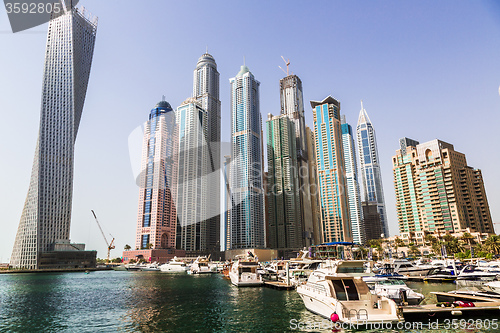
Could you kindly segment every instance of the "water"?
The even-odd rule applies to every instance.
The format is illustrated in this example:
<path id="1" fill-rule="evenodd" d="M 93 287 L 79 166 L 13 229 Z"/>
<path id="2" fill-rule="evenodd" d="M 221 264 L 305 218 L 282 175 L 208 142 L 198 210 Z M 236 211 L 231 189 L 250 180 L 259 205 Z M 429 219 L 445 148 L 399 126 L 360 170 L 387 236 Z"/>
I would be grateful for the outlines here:
<path id="1" fill-rule="evenodd" d="M 281 332 L 298 331 L 298 323 L 302 323 L 305 331 L 333 331 L 324 329 L 327 322 L 306 310 L 298 294 L 294 291 L 282 291 L 266 288 L 237 288 L 219 275 L 192 276 L 183 273 L 171 274 L 156 272 L 127 272 L 101 271 L 88 274 L 80 273 L 38 274 L 0 274 L 0 331 L 31 332 L 178 332 Z M 428 301 L 433 301 L 430 291 L 443 291 L 455 289 L 454 284 L 427 284 L 409 282 L 409 286 L 429 296 Z M 466 330 L 446 330 L 442 324 L 439 330 L 420 329 L 416 330 L 402 330 L 406 332 L 484 332 L 471 326 Z M 307 327 L 307 323 L 314 323 L 315 327 Z M 486 332 L 500 332 L 491 329 Z"/>

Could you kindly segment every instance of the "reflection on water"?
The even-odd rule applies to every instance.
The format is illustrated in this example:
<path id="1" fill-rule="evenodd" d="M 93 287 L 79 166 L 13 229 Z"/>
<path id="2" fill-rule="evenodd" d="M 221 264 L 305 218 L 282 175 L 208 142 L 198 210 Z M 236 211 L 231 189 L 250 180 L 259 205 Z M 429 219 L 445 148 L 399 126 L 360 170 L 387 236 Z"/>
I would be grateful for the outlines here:
<path id="1" fill-rule="evenodd" d="M 184 273 L 168 274 L 157 272 L 106 272 L 48 274 L 18 274 L 0 275 L 0 331 L 25 331 L 29 332 L 46 331 L 110 332 L 118 331 L 129 332 L 290 332 L 290 321 L 306 323 L 326 323 L 322 318 L 306 310 L 298 294 L 294 291 L 282 291 L 265 288 L 237 288 L 219 275 L 190 276 Z M 426 302 L 436 302 L 430 291 L 447 291 L 455 289 L 455 284 L 409 283 L 410 287 L 426 295 Z M 406 332 L 445 332 L 442 326 L 440 330 L 402 330 Z M 469 329 L 461 332 L 479 332 L 480 330 Z M 331 331 L 314 329 L 309 331 Z"/>

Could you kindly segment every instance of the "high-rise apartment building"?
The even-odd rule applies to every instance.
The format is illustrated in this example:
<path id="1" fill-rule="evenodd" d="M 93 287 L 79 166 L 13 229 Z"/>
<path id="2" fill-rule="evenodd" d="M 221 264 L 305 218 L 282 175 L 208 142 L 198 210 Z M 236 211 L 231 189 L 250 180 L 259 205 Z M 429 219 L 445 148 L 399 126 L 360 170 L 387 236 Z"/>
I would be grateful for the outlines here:
<path id="1" fill-rule="evenodd" d="M 175 249 L 176 239 L 177 216 L 176 205 L 177 166 L 176 121 L 174 112 L 168 102 L 162 100 L 156 104 L 149 114 L 149 118 L 144 129 L 142 152 L 141 173 L 139 179 L 139 189 L 138 212 L 135 246 L 135 250 L 166 249 Z"/>
<path id="2" fill-rule="evenodd" d="M 219 73 L 217 70 L 217 65 L 212 55 L 207 52 L 200 57 L 194 71 L 193 96 L 200 104 L 202 109 L 206 111 L 208 120 L 207 125 L 207 139 L 209 158 L 208 169 L 205 171 L 207 184 L 205 199 L 205 213 L 206 227 L 203 235 L 206 251 L 216 257 L 220 250 L 220 226 L 221 222 L 220 207 L 220 187 L 221 149 L 221 103 L 219 97 Z"/>
<path id="3" fill-rule="evenodd" d="M 39 133 L 35 153 L 29 188 L 18 229 L 11 258 L 11 265 L 16 268 L 36 269 L 49 267 L 58 254 L 53 252 L 59 248 L 56 243 L 69 242 L 72 201 L 75 142 L 83 109 L 92 62 L 97 26 L 97 18 L 86 13 L 84 9 L 74 8 L 49 22 L 46 46 Z M 68 263 L 72 255 L 59 261 Z M 95 264 L 95 252 L 91 252 L 93 256 Z"/>
<path id="4" fill-rule="evenodd" d="M 297 155 L 299 188 L 301 223 L 302 230 L 301 235 L 303 246 L 309 246 L 314 244 L 314 230 L 311 203 L 310 183 L 309 180 L 308 151 L 303 99 L 302 83 L 299 77 L 295 75 L 288 75 L 280 80 L 280 90 L 281 114 L 286 116 L 293 122 L 295 130 Z"/>
<path id="5" fill-rule="evenodd" d="M 235 77 L 230 79 L 231 93 L 231 145 L 230 190 L 232 206 L 230 214 L 231 224 L 231 249 L 246 248 L 261 248 L 265 247 L 264 201 L 262 155 L 262 122 L 259 104 L 259 88 L 260 84 L 246 66 L 241 66 L 241 69 Z"/>
<path id="6" fill-rule="evenodd" d="M 297 159 L 296 139 L 294 123 L 285 115 L 277 116 L 273 116 L 269 113 L 267 123 L 267 132 L 268 190 L 266 194 L 268 202 L 268 242 L 267 246 L 274 249 L 282 248 L 302 248 L 302 229 L 300 203 L 299 173 Z"/>
<path id="7" fill-rule="evenodd" d="M 361 108 L 358 120 L 357 129 L 358 152 L 359 158 L 361 175 L 363 187 L 363 195 L 364 201 L 371 202 L 376 202 L 378 207 L 378 211 L 380 215 L 384 237 L 388 237 L 389 233 L 382 182 L 375 131 L 366 111 L 361 102 Z"/>
<path id="8" fill-rule="evenodd" d="M 454 150 L 453 145 L 436 139 L 425 143 L 415 145 L 415 142 L 402 146 L 393 158 L 393 167 L 397 204 L 397 209 L 400 232 L 426 231 L 453 232 L 459 232 L 468 228 L 473 232 L 490 233 L 494 231 L 481 171 L 468 166 L 464 154 Z M 408 140 L 403 140 L 408 144 Z"/>
<path id="9" fill-rule="evenodd" d="M 224 155 L 223 170 L 224 183 L 223 200 L 224 204 L 223 217 L 223 226 L 224 226 L 222 234 L 223 234 L 223 239 L 221 249 L 221 251 L 225 251 L 230 249 L 231 240 L 230 215 L 231 204 L 230 185 L 229 177 L 230 171 L 231 155 Z"/>
<path id="10" fill-rule="evenodd" d="M 345 116 L 341 116 L 341 123 L 343 146 L 347 188 L 346 188 L 348 199 L 350 219 L 353 237 L 353 242 L 360 244 L 364 244 L 365 240 L 365 236 L 362 210 L 361 205 L 361 199 L 359 187 L 355 148 L 351 124 L 346 123 Z"/>
<path id="11" fill-rule="evenodd" d="M 317 175 L 316 153 L 315 144 L 315 136 L 313 131 L 306 125 L 306 129 L 308 160 L 308 170 L 310 189 L 311 208 L 313 229 L 313 233 L 314 237 L 313 240 L 315 245 L 321 244 L 323 240 L 321 225 L 319 197 L 319 191 Z"/>
<path id="12" fill-rule="evenodd" d="M 346 189 L 345 169 L 342 134 L 340 118 L 340 104 L 334 97 L 329 96 L 322 101 L 311 101 L 311 105 L 313 109 L 316 155 L 316 159 L 318 178 L 321 222 L 322 233 L 324 242 L 347 241 L 352 241 L 352 234 L 349 216 L 348 201 Z"/>
<path id="13" fill-rule="evenodd" d="M 209 146 L 206 139 L 208 130 L 208 113 L 201 107 L 201 103 L 196 98 L 189 98 L 177 108 L 175 115 L 178 131 L 178 151 L 176 164 L 178 164 L 176 206 L 178 218 L 176 242 L 177 248 L 190 252 L 196 251 L 203 252 L 209 252 L 208 234 L 207 229 L 211 219 L 207 217 L 208 202 L 210 202 L 208 187 L 210 178 L 206 176 L 210 166 Z"/>

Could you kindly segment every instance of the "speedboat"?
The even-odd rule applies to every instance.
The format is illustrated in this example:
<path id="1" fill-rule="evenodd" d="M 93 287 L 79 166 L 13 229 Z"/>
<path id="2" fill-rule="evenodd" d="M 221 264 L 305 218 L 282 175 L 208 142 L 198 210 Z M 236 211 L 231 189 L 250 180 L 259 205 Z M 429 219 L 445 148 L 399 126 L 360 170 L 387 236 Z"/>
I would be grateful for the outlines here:
<path id="1" fill-rule="evenodd" d="M 185 272 L 187 269 L 187 264 L 182 261 L 177 259 L 177 257 L 174 257 L 171 261 L 160 266 L 160 270 L 163 272 Z"/>
<path id="2" fill-rule="evenodd" d="M 384 269 L 391 269 L 395 272 L 402 275 L 417 276 L 424 276 L 428 274 L 432 270 L 436 268 L 427 265 L 425 266 L 416 266 L 412 264 L 412 263 L 405 259 L 394 259 L 390 261 L 385 263 L 384 264 Z"/>
<path id="3" fill-rule="evenodd" d="M 154 262 L 149 264 L 148 264 L 142 267 L 141 266 L 141 271 L 160 271 L 160 269 L 158 263 Z"/>
<path id="4" fill-rule="evenodd" d="M 497 277 L 498 273 L 484 271 L 480 269 L 473 265 L 467 265 L 461 270 L 457 276 L 457 280 L 472 280 L 476 281 L 478 280 L 485 281 L 489 281 L 493 280 Z"/>
<path id="5" fill-rule="evenodd" d="M 374 293 L 380 296 L 384 296 L 393 300 L 398 304 L 418 305 L 424 300 L 425 296 L 422 294 L 414 291 L 406 285 L 403 281 L 394 279 L 388 279 L 385 281 L 380 281 L 375 284 L 373 290 Z"/>
<path id="6" fill-rule="evenodd" d="M 211 266 L 208 258 L 204 257 L 198 257 L 193 263 L 190 268 L 190 273 L 193 274 L 208 274 L 215 273 L 215 269 L 214 271 Z"/>
<path id="7" fill-rule="evenodd" d="M 239 287 L 250 286 L 260 286 L 264 284 L 263 280 L 261 275 L 257 273 L 259 266 L 258 262 L 253 256 L 242 259 L 244 258 L 235 260 L 230 268 L 229 275 L 232 284 Z"/>
<path id="8" fill-rule="evenodd" d="M 349 323 L 361 325 L 366 325 L 374 323 L 390 323 L 399 322 L 404 320 L 402 312 L 394 301 L 386 297 L 378 295 L 372 294 L 361 276 L 354 276 L 348 273 L 336 273 L 327 268 L 321 268 L 311 273 L 306 283 L 297 286 L 297 291 L 301 297 L 307 309 L 312 312 L 332 320 L 337 320 L 343 323 Z"/>

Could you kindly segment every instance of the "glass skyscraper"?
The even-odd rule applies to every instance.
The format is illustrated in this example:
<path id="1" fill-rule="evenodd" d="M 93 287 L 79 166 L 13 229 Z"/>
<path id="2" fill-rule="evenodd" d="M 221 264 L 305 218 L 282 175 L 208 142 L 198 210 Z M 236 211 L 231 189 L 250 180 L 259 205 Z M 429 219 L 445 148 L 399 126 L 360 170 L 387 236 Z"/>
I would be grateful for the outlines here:
<path id="1" fill-rule="evenodd" d="M 308 154 L 303 100 L 302 83 L 300 79 L 297 75 L 288 75 L 280 80 L 280 92 L 281 114 L 287 116 L 293 123 L 295 129 L 297 156 L 297 163 L 299 170 L 297 175 L 299 182 L 299 190 L 301 222 L 302 231 L 301 235 L 303 246 L 309 246 L 314 244 L 314 231 L 309 177 Z"/>
<path id="2" fill-rule="evenodd" d="M 41 253 L 54 251 L 57 241 L 69 241 L 72 203 L 74 160 L 74 146 L 83 109 L 91 67 L 98 19 L 86 13 L 84 9 L 75 8 L 49 22 L 46 47 L 39 131 L 29 188 L 18 229 L 11 258 L 11 265 L 16 268 L 36 269 L 40 267 Z"/>
<path id="3" fill-rule="evenodd" d="M 297 156 L 295 127 L 292 121 L 285 115 L 278 116 L 274 117 L 269 113 L 267 123 L 267 138 L 268 184 L 267 198 L 268 202 L 268 242 L 267 246 L 274 249 L 281 248 L 302 248 L 302 232 L 299 185 L 299 173 L 297 161 Z"/>
<path id="4" fill-rule="evenodd" d="M 162 99 L 151 111 L 145 127 L 143 141 L 141 171 L 139 182 L 139 189 L 138 214 L 135 246 L 136 250 L 147 249 L 164 249 L 175 248 L 177 216 L 175 205 L 176 177 L 177 172 L 176 125 L 174 112 L 169 103 Z"/>
<path id="5" fill-rule="evenodd" d="M 363 195 L 364 201 L 377 203 L 377 209 L 380 215 L 384 237 L 389 237 L 389 233 L 382 182 L 375 131 L 362 103 L 357 125 L 357 132 L 358 150 L 360 165 L 361 176 L 363 185 Z"/>
<path id="6" fill-rule="evenodd" d="M 340 104 L 334 97 L 329 96 L 322 101 L 311 101 L 311 107 L 313 108 L 316 156 L 318 178 L 320 213 L 322 234 L 323 238 L 320 242 L 352 241 L 352 234 L 349 214 L 347 192 L 345 191 L 346 183 L 343 146 L 340 116 Z"/>
<path id="7" fill-rule="evenodd" d="M 262 122 L 259 104 L 259 89 L 260 83 L 254 77 L 247 66 L 241 66 L 241 69 L 235 77 L 230 79 L 231 95 L 231 146 L 230 191 L 232 208 L 230 214 L 231 249 L 246 248 L 261 248 L 265 247 L 263 169 L 262 162 Z"/>
<path id="8" fill-rule="evenodd" d="M 207 185 L 205 192 L 205 208 L 204 217 L 206 228 L 202 236 L 205 250 L 215 257 L 220 250 L 220 226 L 221 222 L 220 209 L 220 204 L 221 142 L 221 103 L 219 99 L 219 74 L 215 60 L 212 55 L 207 52 L 200 57 L 194 70 L 193 91 L 193 97 L 197 100 L 201 107 L 207 114 L 207 126 L 206 138 L 209 157 L 209 163 L 205 174 Z"/>
<path id="9" fill-rule="evenodd" d="M 178 215 L 177 238 L 177 248 L 189 251 L 208 251 L 208 241 L 207 232 L 208 224 L 211 220 L 207 218 L 207 210 L 211 199 L 207 191 L 208 183 L 207 171 L 210 163 L 207 139 L 208 117 L 207 111 L 202 108 L 200 103 L 194 98 L 189 98 L 176 109 L 176 120 L 178 128 L 178 138 L 179 144 L 177 161 L 178 165 L 177 190 L 176 206 Z"/>
<path id="10" fill-rule="evenodd" d="M 356 159 L 355 148 L 352 132 L 352 128 L 350 124 L 346 123 L 345 116 L 341 116 L 341 124 L 343 145 L 347 190 L 349 207 L 349 211 L 353 237 L 353 242 L 360 244 L 364 244 L 365 238 L 364 232 L 363 217 L 361 205 L 361 199 L 359 185 Z"/>

